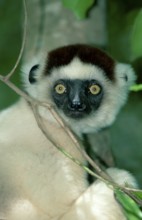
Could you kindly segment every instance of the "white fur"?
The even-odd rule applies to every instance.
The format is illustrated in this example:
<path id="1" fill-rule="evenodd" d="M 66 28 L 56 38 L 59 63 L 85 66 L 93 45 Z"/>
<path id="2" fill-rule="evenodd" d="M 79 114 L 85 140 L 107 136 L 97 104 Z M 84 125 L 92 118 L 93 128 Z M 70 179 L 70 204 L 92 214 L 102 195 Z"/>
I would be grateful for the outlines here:
<path id="1" fill-rule="evenodd" d="M 125 220 L 125 217 L 119 205 L 116 201 L 113 195 L 113 191 L 105 184 L 100 181 L 96 181 L 92 186 L 88 188 L 85 171 L 61 153 L 47 140 L 38 127 L 30 107 L 24 100 L 20 100 L 18 103 L 0 114 L 0 124 L 2 125 L 0 128 L 0 153 L 1 157 L 0 164 L 0 218 L 4 217 L 5 219 L 16 220 L 48 220 L 52 219 L 57 220 L 78 220 L 82 219 L 97 220 Z M 52 139 L 57 141 L 59 145 L 68 151 L 73 157 L 78 158 L 83 164 L 84 161 L 81 155 L 69 138 L 56 123 L 52 123 L 45 120 L 45 124 Z M 114 177 L 116 182 L 120 182 L 121 178 L 121 184 L 124 184 L 124 172 L 115 168 L 113 173 L 111 170 L 111 176 Z M 130 184 L 135 185 L 130 174 L 125 171 L 125 177 L 131 181 Z"/>
<path id="2" fill-rule="evenodd" d="M 111 125 L 114 121 L 121 107 L 125 104 L 128 94 L 130 86 L 134 83 L 136 77 L 133 70 L 130 65 L 118 63 L 115 64 L 114 72 L 114 76 L 115 80 L 114 82 L 110 80 L 106 77 L 105 72 L 100 68 L 94 65 L 81 62 L 76 56 L 71 62 L 71 63 L 65 66 L 62 66 L 58 68 L 54 68 L 49 77 L 48 75 L 40 78 L 39 82 L 32 85 L 25 86 L 30 95 L 37 99 L 41 101 L 46 101 L 54 105 L 54 104 L 50 95 L 50 91 L 52 87 L 56 80 L 61 79 L 94 79 L 99 81 L 103 88 L 104 92 L 104 98 L 101 105 L 97 111 L 88 116 L 89 117 L 77 121 L 73 119 L 66 117 L 60 109 L 56 109 L 66 122 L 73 130 L 77 134 L 80 136 L 82 133 L 86 133 L 95 132 L 104 127 Z M 39 73 L 41 76 L 41 72 L 40 68 L 37 72 L 37 76 Z M 126 81 L 124 77 L 127 75 L 128 81 Z M 44 68 L 42 65 L 41 67 L 42 71 Z"/>
<path id="3" fill-rule="evenodd" d="M 87 219 L 92 220 L 124 220 L 126 219 L 119 205 L 116 201 L 113 195 L 113 190 L 100 181 L 96 181 L 92 186 L 88 188 L 85 171 L 61 153 L 56 148 L 43 134 L 39 128 L 29 105 L 22 98 L 19 102 L 7 110 L 1 112 L 0 117 L 0 153 L 1 157 L 0 162 L 0 218 L 4 218 L 8 220 L 68 220 L 83 220 Z M 61 67 L 57 69 L 53 69 L 51 76 L 43 76 L 45 66 L 44 62 L 37 71 L 37 83 L 31 85 L 28 80 L 28 74 L 32 66 L 23 70 L 26 71 L 24 82 L 26 90 L 31 96 L 41 101 L 47 101 L 52 104 L 54 104 L 50 95 L 50 90 L 55 80 L 59 78 L 82 79 L 95 78 L 102 84 L 104 91 L 104 99 L 102 104 L 98 111 L 85 119 L 76 121 L 66 118 L 57 108 L 57 110 L 71 127 L 76 134 L 81 135 L 81 132 L 93 132 L 104 126 L 111 124 L 114 120 L 119 110 L 126 101 L 129 86 L 133 83 L 134 75 L 132 69 L 131 71 L 121 64 L 116 64 L 115 71 L 115 82 L 110 81 L 105 75 L 103 70 L 91 64 L 84 64 L 76 57 L 69 65 Z M 43 116 L 46 129 L 52 140 L 57 142 L 59 146 L 63 148 L 82 163 L 85 163 L 80 152 L 76 148 L 68 136 L 55 121 L 47 109 L 39 107 L 39 113 Z M 123 179 L 124 175 L 123 171 L 114 169 L 114 172 L 110 171 L 112 178 L 115 176 L 115 181 L 124 185 Z M 135 186 L 133 179 L 130 174 L 125 171 L 125 175 L 131 184 Z M 123 77 L 127 72 L 129 80 L 126 82 Z"/>
<path id="4" fill-rule="evenodd" d="M 107 171 L 108 174 L 112 177 L 113 177 L 114 182 L 118 183 L 120 185 L 124 186 L 128 186 L 128 185 L 132 187 L 134 187 L 132 186 L 138 187 L 136 180 L 129 172 L 125 170 L 121 170 L 121 173 L 119 169 L 115 168 L 109 168 Z"/>
<path id="5" fill-rule="evenodd" d="M 87 64 L 83 63 L 77 58 L 75 58 L 71 63 L 71 64 L 67 66 L 61 67 L 58 69 L 53 70 L 52 75 L 52 80 L 56 79 L 57 75 L 64 79 L 64 78 L 73 79 L 94 79 L 99 81 L 102 86 L 104 90 L 104 98 L 101 105 L 98 110 L 90 115 L 89 115 L 87 119 L 78 120 L 77 123 L 73 120 L 75 119 L 70 119 L 65 116 L 59 110 L 59 112 L 65 120 L 78 135 L 82 133 L 86 133 L 98 131 L 101 127 L 106 127 L 113 123 L 121 107 L 125 104 L 128 94 L 130 86 L 133 84 L 136 78 L 133 70 L 130 65 L 116 63 L 114 71 L 115 82 L 110 81 L 105 75 L 104 71 L 98 67 L 91 64 Z M 127 73 L 128 81 L 124 81 L 126 80 L 124 78 Z M 50 78 L 49 81 L 50 83 Z"/>

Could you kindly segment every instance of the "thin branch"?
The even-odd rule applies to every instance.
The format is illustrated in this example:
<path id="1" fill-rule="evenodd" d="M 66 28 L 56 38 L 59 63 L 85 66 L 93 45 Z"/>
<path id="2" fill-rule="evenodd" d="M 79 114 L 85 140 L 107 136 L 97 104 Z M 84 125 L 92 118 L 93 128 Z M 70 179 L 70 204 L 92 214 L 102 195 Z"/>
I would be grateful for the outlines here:
<path id="1" fill-rule="evenodd" d="M 6 81 L 10 79 L 14 73 L 19 64 L 22 57 L 25 46 L 27 31 L 27 11 L 26 0 L 23 0 L 24 10 L 24 27 L 23 36 L 21 48 L 19 54 L 19 55 L 15 64 L 11 71 L 6 75 L 5 79 Z"/>
<path id="2" fill-rule="evenodd" d="M 10 81 L 6 79 L 6 78 L 1 75 L 0 76 L 0 80 L 3 82 L 19 95 L 29 102 L 31 105 L 34 115 L 37 115 L 37 110 L 35 110 L 35 106 L 40 105 L 38 106 L 42 106 L 48 108 L 48 109 L 56 120 L 57 122 L 70 138 L 77 148 L 81 153 L 83 156 L 92 166 L 100 176 L 104 179 L 111 180 L 111 177 L 108 175 L 103 171 L 101 169 L 88 155 L 83 148 L 82 149 L 77 139 L 63 121 L 59 116 L 54 109 L 49 103 L 45 102 L 40 102 L 34 99 L 21 90 Z M 47 133 L 45 129 L 42 128 L 43 124 L 39 118 L 40 117 L 36 117 L 37 122 L 39 126 L 42 130 L 44 134 L 47 138 L 47 139 L 51 141 L 51 137 L 47 135 Z M 55 143 L 53 144 L 57 146 L 57 143 Z"/>
<path id="3" fill-rule="evenodd" d="M 87 172 L 91 175 L 97 178 L 106 183 L 109 187 L 113 187 L 113 189 L 117 188 L 125 193 L 138 203 L 141 207 L 142 205 L 142 201 L 136 198 L 136 196 L 131 192 L 136 192 L 140 191 L 132 188 L 124 187 L 123 187 L 116 184 L 111 178 L 111 177 L 101 170 L 99 166 L 94 162 L 81 147 L 78 141 L 67 126 L 66 126 L 62 120 L 51 105 L 47 103 L 43 102 L 43 103 L 36 100 L 31 97 L 21 90 L 11 82 L 9 80 L 5 80 L 5 76 L 4 78 L 1 74 L 0 76 L 0 80 L 6 84 L 8 86 L 14 91 L 30 103 L 36 120 L 39 127 L 45 136 L 53 145 L 55 147 L 61 152 L 75 163 L 81 167 Z M 77 159 L 73 157 L 64 149 L 60 146 L 55 141 L 51 140 L 51 137 L 49 136 L 43 121 L 42 117 L 39 115 L 37 107 L 39 106 L 42 106 L 48 108 L 48 109 L 56 120 L 60 125 L 62 128 L 69 136 L 77 148 L 82 154 L 86 160 L 90 163 L 91 161 L 91 164 L 96 170 L 98 174 L 95 173 L 90 169 L 83 164 Z"/>
<path id="4" fill-rule="evenodd" d="M 58 123 L 67 134 L 75 145 L 80 152 L 83 156 L 90 164 L 96 171 L 96 172 L 104 178 L 110 180 L 111 180 L 111 177 L 102 170 L 92 159 L 80 145 L 77 139 L 74 134 L 73 134 L 69 128 L 63 121 L 59 116 L 53 107 L 49 105 L 50 104 L 43 102 L 45 103 L 41 103 L 42 106 L 47 107 L 52 114 L 54 118 L 55 118 Z"/>
<path id="5" fill-rule="evenodd" d="M 62 147 L 58 145 L 58 143 L 51 139 L 51 136 L 49 136 L 43 121 L 43 118 L 39 115 L 38 108 L 38 104 L 35 104 L 31 103 L 31 105 L 35 118 L 37 122 L 38 126 L 41 130 L 45 136 L 53 145 L 55 147 L 61 152 L 68 158 L 72 160 L 75 163 L 81 167 L 87 172 L 91 175 L 99 179 L 107 184 L 110 184 L 111 179 L 109 179 L 109 180 L 105 178 L 101 175 L 99 175 L 95 173 L 85 165 L 79 161 L 79 160 L 75 158 L 63 148 Z M 79 149 L 80 151 L 80 148 Z"/>
<path id="6" fill-rule="evenodd" d="M 16 84 L 14 84 L 10 81 L 6 79 L 7 78 L 1 75 L 0 76 L 0 80 L 3 82 L 14 91 L 15 91 L 15 93 L 27 100 L 29 102 L 35 102 L 35 100 L 28 95 L 16 86 L 14 85 Z"/>
<path id="7" fill-rule="evenodd" d="M 101 169 L 88 155 L 85 150 L 81 148 L 79 143 L 77 139 L 59 116 L 54 109 L 54 108 L 47 103 L 44 103 L 36 101 L 32 98 L 22 91 L 11 82 L 9 80 L 15 71 L 21 59 L 24 49 L 26 39 L 27 27 L 27 13 L 26 0 L 23 0 L 24 8 L 24 13 L 25 17 L 24 22 L 24 28 L 23 39 L 21 49 L 17 60 L 13 68 L 10 72 L 6 77 L 0 76 L 0 80 L 7 84 L 8 86 L 21 96 L 25 98 L 26 100 L 32 104 L 33 102 L 45 107 L 48 108 L 48 109 L 64 131 L 65 131 L 77 148 L 81 153 L 86 160 L 87 160 L 100 176 L 101 176 L 105 179 L 111 180 L 110 179 L 110 177 L 103 171 Z M 47 138 L 50 140 L 50 137 Z M 44 133 L 46 133 L 45 131 Z M 38 122 L 39 124 L 39 121 Z"/>
<path id="8" fill-rule="evenodd" d="M 142 201 L 137 198 L 132 192 L 142 192 L 142 191 L 132 188 L 121 186 L 114 182 L 115 181 L 110 178 L 112 177 L 105 175 L 107 176 L 102 175 L 102 173 L 97 174 L 94 172 L 92 170 L 82 163 L 77 159 L 75 158 L 63 148 L 56 143 L 56 142 L 51 139 L 51 136 L 49 136 L 43 121 L 42 117 L 39 115 L 37 107 L 39 106 L 37 105 L 31 105 L 32 108 L 35 116 L 35 118 L 39 127 L 45 136 L 53 145 L 55 147 L 68 158 L 74 162 L 76 164 L 83 168 L 86 172 L 95 177 L 101 181 L 102 181 L 108 185 L 108 187 L 113 188 L 114 191 L 117 187 L 117 189 L 122 191 L 128 195 L 130 197 L 137 203 L 142 207 Z M 57 120 L 60 119 L 58 115 Z M 62 120 L 61 123 L 63 123 Z M 80 151 L 80 148 L 79 149 Z"/>

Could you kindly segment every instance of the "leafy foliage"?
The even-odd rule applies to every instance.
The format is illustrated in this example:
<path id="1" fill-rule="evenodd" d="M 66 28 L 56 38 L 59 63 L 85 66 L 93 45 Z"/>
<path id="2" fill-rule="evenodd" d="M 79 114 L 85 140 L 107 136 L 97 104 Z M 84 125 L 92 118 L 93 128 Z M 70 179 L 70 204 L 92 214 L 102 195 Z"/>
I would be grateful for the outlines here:
<path id="1" fill-rule="evenodd" d="M 134 61 L 140 57 L 142 57 L 142 26 L 142 8 L 141 10 L 142 4 L 139 0 L 131 1 L 127 1 L 127 3 L 121 0 L 119 1 L 114 0 L 110 0 L 109 2 L 108 0 L 108 9 L 107 13 L 108 17 L 108 48 L 112 56 L 116 58 L 118 60 L 124 62 L 129 62 Z"/>
<path id="2" fill-rule="evenodd" d="M 94 4 L 95 0 L 62 0 L 64 6 L 68 8 L 73 11 L 78 18 L 82 19 L 86 17 L 87 12 L 93 4 Z"/>
<path id="3" fill-rule="evenodd" d="M 140 10 L 139 11 L 139 12 L 135 19 L 132 32 L 131 40 L 131 44 L 133 56 L 133 59 L 135 59 L 141 56 L 142 56 L 142 9 Z"/>
<path id="4" fill-rule="evenodd" d="M 128 220 L 142 220 L 142 213 L 139 207 L 133 199 L 132 199 L 127 195 L 121 191 L 119 190 L 115 190 L 117 200 L 120 202 L 124 210 L 126 216 Z M 140 196 L 142 199 L 142 191 L 140 191 L 137 193 L 137 197 L 139 200 Z"/>
<path id="5" fill-rule="evenodd" d="M 142 91 L 142 84 L 140 84 L 136 85 L 138 84 L 134 85 L 130 88 L 130 90 L 135 92 Z"/>

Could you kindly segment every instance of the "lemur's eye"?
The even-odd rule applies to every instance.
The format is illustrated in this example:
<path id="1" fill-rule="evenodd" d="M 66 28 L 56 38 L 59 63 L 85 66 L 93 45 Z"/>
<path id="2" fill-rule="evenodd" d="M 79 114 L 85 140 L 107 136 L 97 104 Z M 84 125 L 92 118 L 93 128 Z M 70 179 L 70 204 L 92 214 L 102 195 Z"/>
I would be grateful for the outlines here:
<path id="1" fill-rule="evenodd" d="M 59 84 L 55 86 L 55 89 L 56 93 L 61 94 L 65 93 L 66 92 L 66 88 L 63 84 Z"/>
<path id="2" fill-rule="evenodd" d="M 99 85 L 95 84 L 91 85 L 89 88 L 89 92 L 94 95 L 96 95 L 100 93 L 101 89 L 101 87 Z"/>

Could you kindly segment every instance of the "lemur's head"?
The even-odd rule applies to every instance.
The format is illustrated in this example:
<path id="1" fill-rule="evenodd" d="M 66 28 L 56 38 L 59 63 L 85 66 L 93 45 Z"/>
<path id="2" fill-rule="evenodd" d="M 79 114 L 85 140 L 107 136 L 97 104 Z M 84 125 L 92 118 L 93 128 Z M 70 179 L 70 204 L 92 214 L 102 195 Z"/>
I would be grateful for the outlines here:
<path id="1" fill-rule="evenodd" d="M 28 75 L 26 82 L 26 87 L 28 94 L 41 101 L 46 101 L 53 104 L 58 112 L 71 127 L 76 127 L 84 132 L 100 129 L 110 125 L 114 120 L 118 112 L 125 102 L 129 91 L 129 87 L 134 83 L 135 75 L 133 70 L 130 65 L 119 63 L 113 60 L 110 56 L 100 49 L 85 45 L 78 44 L 76 45 L 71 45 L 62 47 L 49 52 L 45 58 L 40 63 L 35 63 L 27 73 Z"/>

